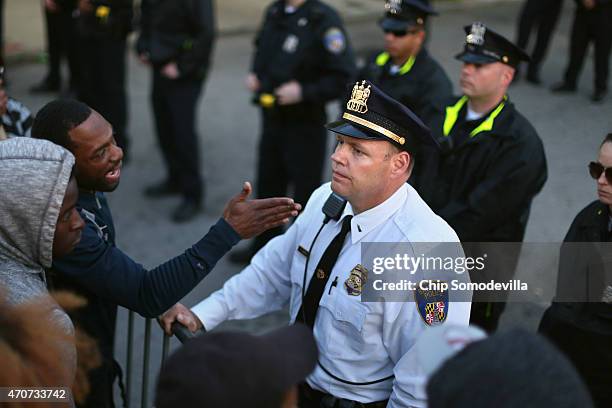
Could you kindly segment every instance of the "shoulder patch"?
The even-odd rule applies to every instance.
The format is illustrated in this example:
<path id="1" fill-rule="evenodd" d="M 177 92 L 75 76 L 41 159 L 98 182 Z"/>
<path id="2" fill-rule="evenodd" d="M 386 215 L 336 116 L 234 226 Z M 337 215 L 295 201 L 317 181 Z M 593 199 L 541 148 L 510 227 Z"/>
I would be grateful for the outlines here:
<path id="1" fill-rule="evenodd" d="M 447 287 L 445 288 L 444 282 L 438 281 L 420 281 L 414 291 L 415 302 L 418 312 L 426 325 L 431 326 L 441 325 L 446 319 L 449 311 L 449 295 Z M 421 284 L 426 283 L 426 285 Z"/>
<path id="2" fill-rule="evenodd" d="M 333 27 L 326 30 L 323 38 L 324 44 L 326 49 L 333 54 L 340 54 L 345 50 L 346 46 L 346 39 L 344 33 L 337 27 Z"/>

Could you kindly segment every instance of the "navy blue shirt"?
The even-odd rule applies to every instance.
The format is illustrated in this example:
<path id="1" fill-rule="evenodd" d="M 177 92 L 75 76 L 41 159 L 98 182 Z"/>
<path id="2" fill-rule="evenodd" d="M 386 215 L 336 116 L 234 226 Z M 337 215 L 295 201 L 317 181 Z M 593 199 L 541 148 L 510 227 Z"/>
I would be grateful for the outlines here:
<path id="1" fill-rule="evenodd" d="M 173 305 L 197 285 L 210 271 L 219 259 L 239 241 L 240 237 L 225 220 L 220 219 L 202 239 L 182 254 L 150 270 L 146 269 L 115 246 L 115 230 L 110 209 L 103 194 L 80 191 L 77 207 L 85 223 L 80 242 L 70 254 L 54 261 L 48 282 L 56 289 L 73 291 L 87 300 L 87 305 L 71 314 L 73 321 L 96 340 L 102 355 L 102 365 L 89 373 L 89 381 L 93 385 L 86 402 L 87 406 L 111 407 L 113 399 L 112 392 L 114 379 L 120 371 L 118 364 L 113 360 L 116 316 L 118 304 L 135 311 L 146 317 L 156 317 Z"/>
<path id="2" fill-rule="evenodd" d="M 70 254 L 53 262 L 53 269 L 61 278 L 66 278 L 103 299 L 135 311 L 146 317 L 156 317 L 176 303 L 198 284 L 212 269 L 220 258 L 226 253 L 240 240 L 239 236 L 225 220 L 220 219 L 201 240 L 181 254 L 149 271 L 115 246 L 115 231 L 111 213 L 106 200 L 103 194 L 81 191 L 77 206 L 86 224 L 79 244 Z"/>

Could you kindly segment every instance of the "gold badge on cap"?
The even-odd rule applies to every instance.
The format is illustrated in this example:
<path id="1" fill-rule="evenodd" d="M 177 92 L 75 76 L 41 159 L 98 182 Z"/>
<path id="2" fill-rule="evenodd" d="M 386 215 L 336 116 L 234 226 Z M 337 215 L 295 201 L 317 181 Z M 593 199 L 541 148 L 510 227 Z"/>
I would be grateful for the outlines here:
<path id="1" fill-rule="evenodd" d="M 486 31 L 486 27 L 481 22 L 477 22 L 472 24 L 470 34 L 466 38 L 466 42 L 471 45 L 482 46 L 484 43 L 484 38 Z"/>
<path id="2" fill-rule="evenodd" d="M 389 13 L 393 14 L 397 14 L 401 13 L 401 4 L 402 0 L 388 0 L 385 4 L 385 10 Z"/>
<path id="3" fill-rule="evenodd" d="M 504 63 L 508 63 L 509 59 L 508 56 L 504 56 L 503 55 L 502 60 Z"/>
<path id="4" fill-rule="evenodd" d="M 363 266 L 361 264 L 357 264 L 352 270 L 349 277 L 344 284 L 348 294 L 352 296 L 357 296 L 361 295 L 363 289 L 363 285 L 367 282 L 368 270 Z"/>
<path id="5" fill-rule="evenodd" d="M 361 85 L 358 81 L 354 86 L 352 92 L 351 97 L 346 106 L 348 110 L 364 114 L 368 111 L 367 102 L 370 95 L 370 85 L 365 86 L 365 80 L 361 82 Z"/>

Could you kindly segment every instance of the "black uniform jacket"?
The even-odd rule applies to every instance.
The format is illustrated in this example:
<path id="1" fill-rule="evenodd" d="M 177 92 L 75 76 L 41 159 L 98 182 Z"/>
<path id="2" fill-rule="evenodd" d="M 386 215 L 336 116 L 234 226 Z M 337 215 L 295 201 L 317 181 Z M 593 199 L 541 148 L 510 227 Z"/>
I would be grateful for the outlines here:
<path id="1" fill-rule="evenodd" d="M 369 62 L 361 71 L 356 80 L 368 79 L 389 95 L 415 112 L 427 125 L 432 114 L 445 102 L 453 96 L 452 83 L 441 66 L 429 54 L 426 50 L 422 49 L 418 55 L 414 58 L 414 62 L 409 61 L 400 68 L 399 72 L 394 74 L 390 72 L 393 63 L 387 52 L 379 52 L 373 55 Z"/>
<path id="2" fill-rule="evenodd" d="M 602 9 L 603 8 L 607 8 L 612 6 L 612 0 L 595 0 L 596 5 L 594 9 L 591 10 L 596 12 Z M 574 0 L 578 9 L 586 10 L 586 8 L 582 0 Z"/>
<path id="3" fill-rule="evenodd" d="M 133 0 L 90 0 L 92 7 L 92 12 L 80 14 L 78 21 L 79 34 L 86 38 L 94 37 L 99 38 L 119 39 L 124 40 L 133 27 Z"/>
<path id="4" fill-rule="evenodd" d="M 204 78 L 209 67 L 215 33 L 215 25 L 213 4 L 212 0 L 142 0 L 141 7 L 141 33 L 136 46 L 138 54 L 146 54 L 154 66 L 161 66 L 171 61 L 176 61 L 181 77 Z"/>
<path id="5" fill-rule="evenodd" d="M 561 320 L 584 329 L 603 334 L 612 335 L 612 304 L 601 302 L 607 287 L 612 286 L 612 236 L 608 229 L 610 213 L 608 206 L 599 201 L 595 201 L 582 210 L 573 221 L 564 241 L 565 245 L 561 249 L 557 287 L 557 302 L 553 303 L 548 313 L 549 318 Z"/>
<path id="6" fill-rule="evenodd" d="M 295 105 L 274 108 L 282 110 L 288 110 L 306 115 L 311 110 L 320 111 L 328 101 L 341 97 L 348 90 L 347 86 L 355 72 L 354 55 L 341 20 L 336 11 L 318 0 L 308 0 L 294 12 L 289 14 L 285 12 L 285 2 L 281 0 L 271 4 L 266 11 L 263 23 L 256 37 L 255 43 L 256 49 L 251 69 L 257 76 L 261 84 L 261 92 L 271 93 L 280 85 L 292 80 L 299 82 L 302 88 L 302 102 Z"/>
<path id="7" fill-rule="evenodd" d="M 508 99 L 482 118 L 475 121 L 465 121 L 467 102 L 458 113 L 457 120 L 448 135 L 444 136 L 445 120 L 452 106 L 457 106 L 458 99 L 453 99 L 446 104 L 447 108 L 433 118 L 432 133 L 440 142 L 441 150 L 424 149 L 417 155 L 413 175 L 410 181 L 430 206 L 453 227 L 463 242 L 519 242 L 523 239 L 532 199 L 541 189 L 547 178 L 546 160 L 542 143 L 534 128 L 514 107 Z M 447 121 L 447 130 L 451 121 Z"/>

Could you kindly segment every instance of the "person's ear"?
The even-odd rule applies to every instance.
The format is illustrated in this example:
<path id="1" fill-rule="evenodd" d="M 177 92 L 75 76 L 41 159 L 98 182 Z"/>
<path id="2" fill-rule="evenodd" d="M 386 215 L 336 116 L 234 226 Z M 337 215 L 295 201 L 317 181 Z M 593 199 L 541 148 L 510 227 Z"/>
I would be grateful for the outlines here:
<path id="1" fill-rule="evenodd" d="M 410 166 L 411 161 L 411 157 L 409 153 L 405 151 L 401 151 L 393 156 L 392 161 L 392 177 L 402 177 L 408 170 Z"/>
<path id="2" fill-rule="evenodd" d="M 504 84 L 505 85 L 509 86 L 511 84 L 515 74 L 515 69 L 509 66 L 504 66 L 504 69 L 502 73 L 502 77 Z"/>
<path id="3" fill-rule="evenodd" d="M 425 42 L 426 36 L 426 31 L 423 29 L 417 33 L 420 44 L 423 44 Z"/>

